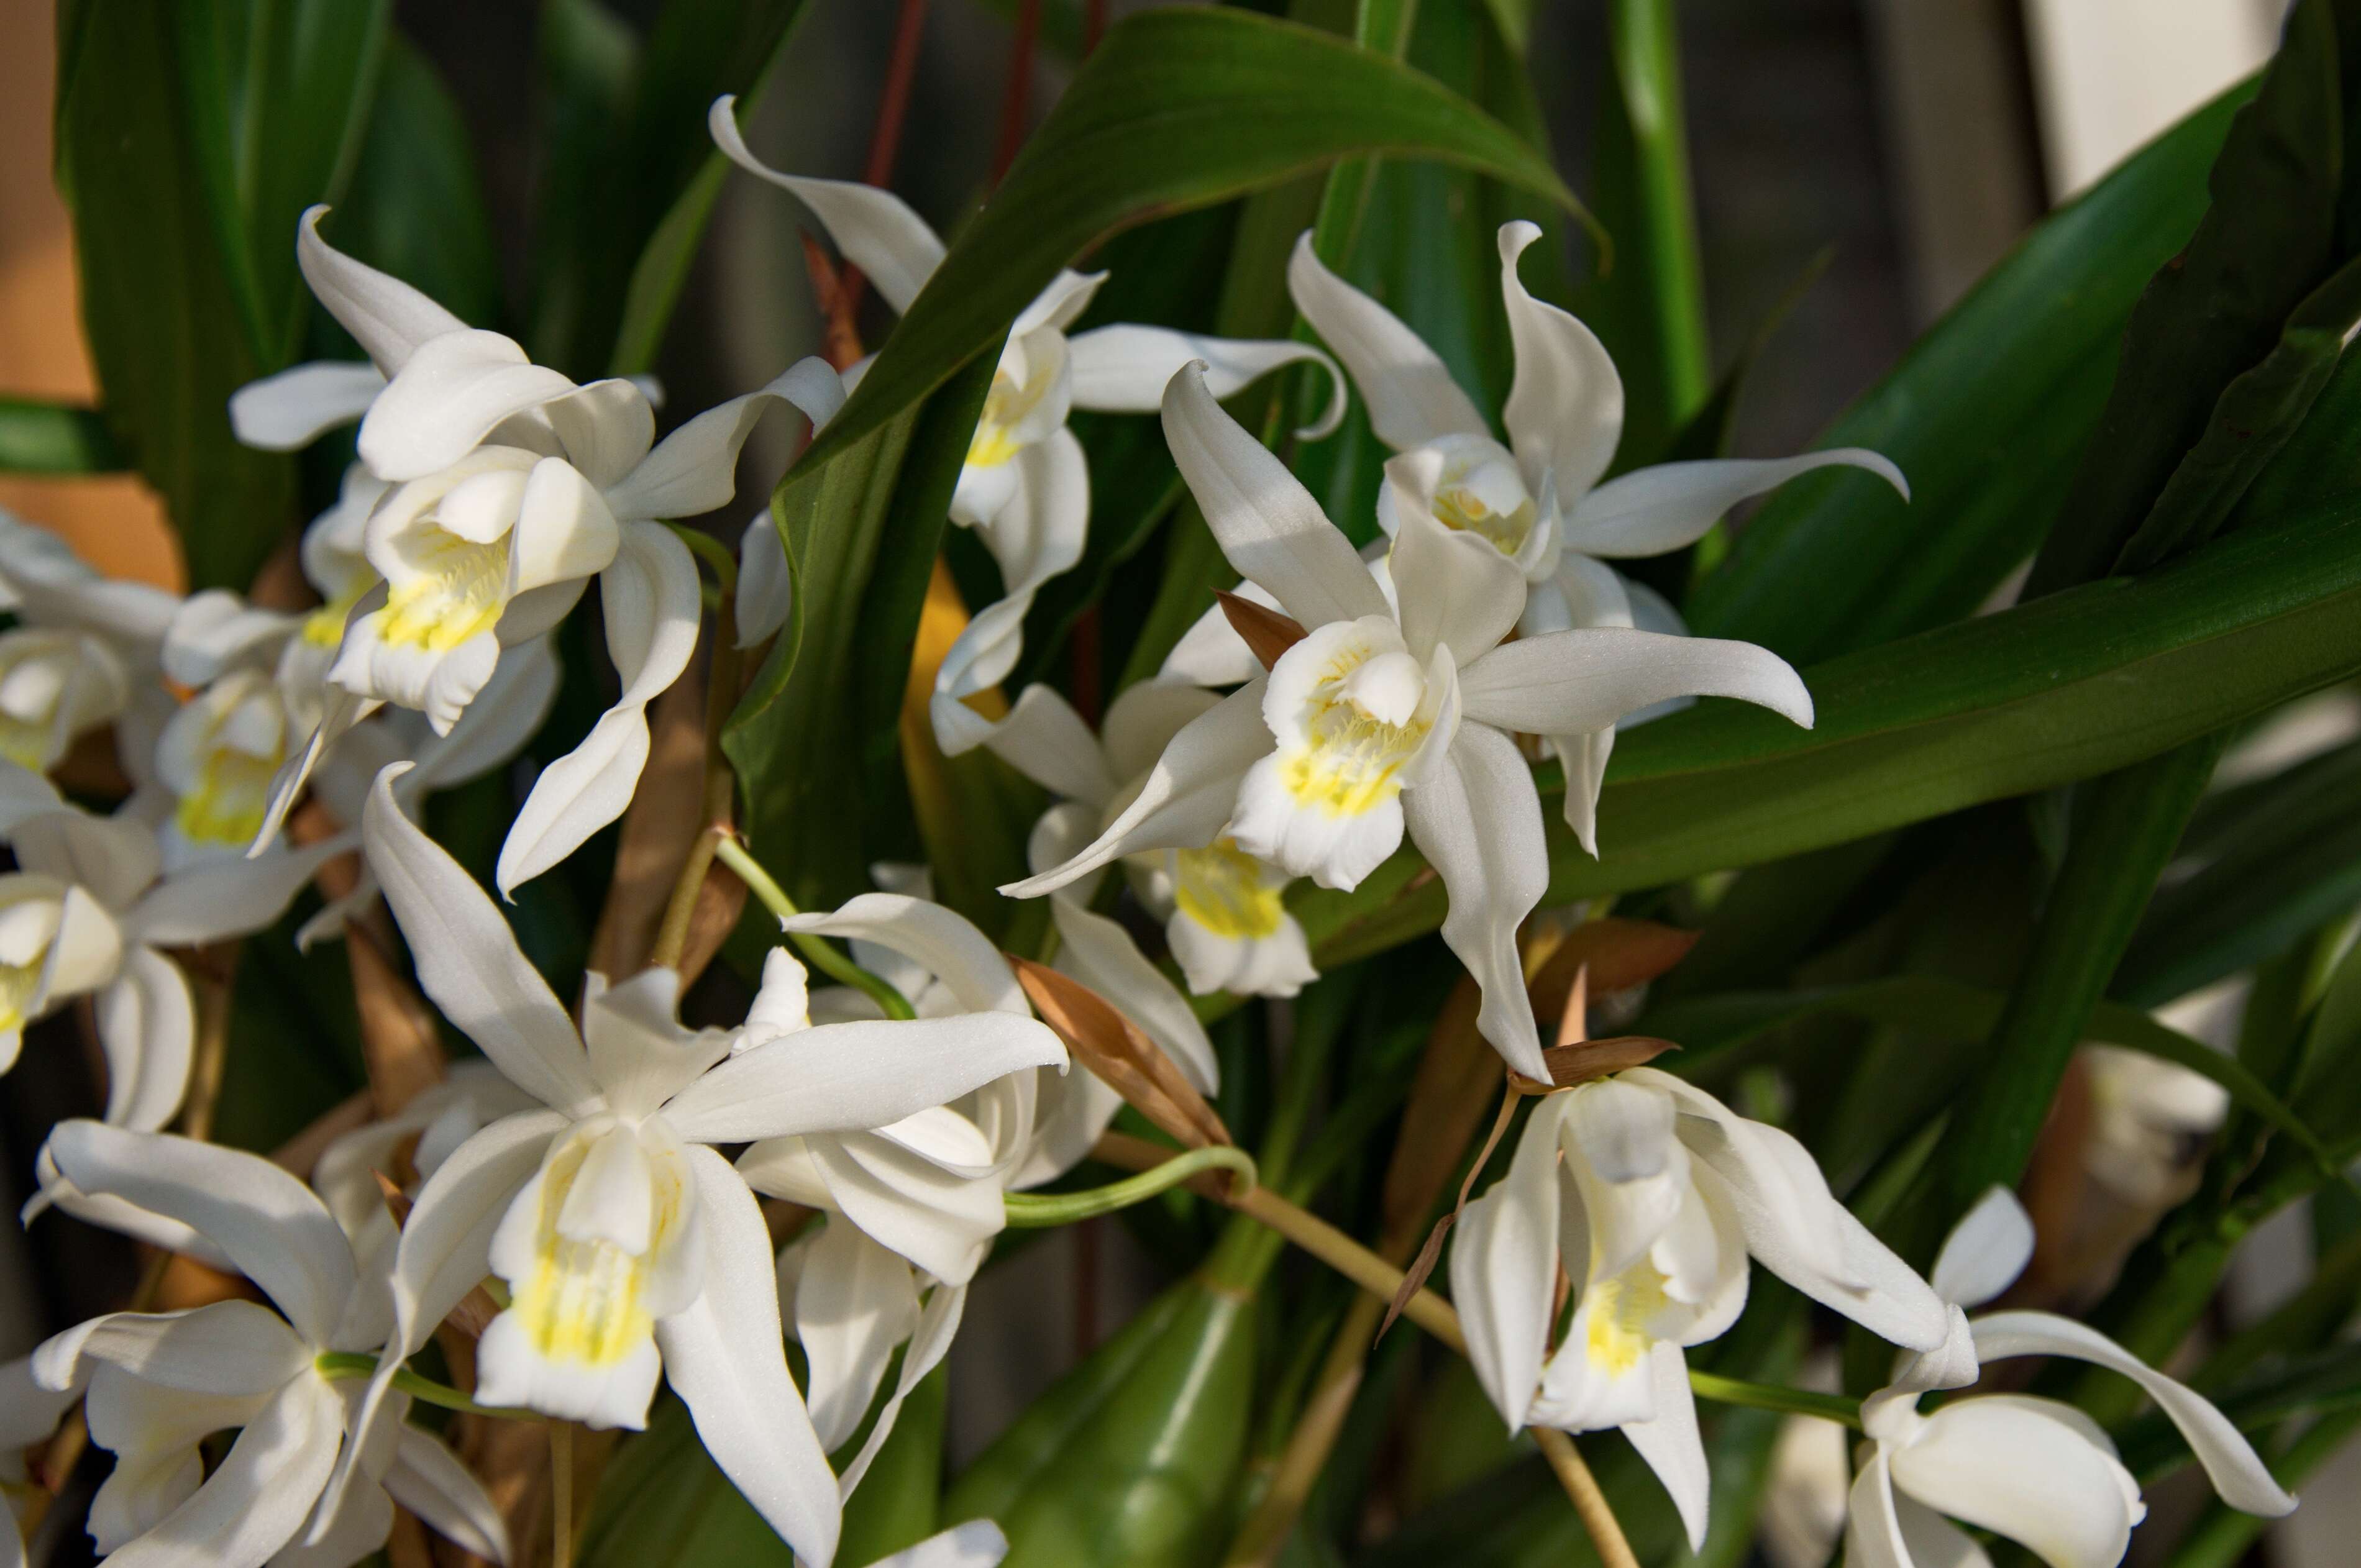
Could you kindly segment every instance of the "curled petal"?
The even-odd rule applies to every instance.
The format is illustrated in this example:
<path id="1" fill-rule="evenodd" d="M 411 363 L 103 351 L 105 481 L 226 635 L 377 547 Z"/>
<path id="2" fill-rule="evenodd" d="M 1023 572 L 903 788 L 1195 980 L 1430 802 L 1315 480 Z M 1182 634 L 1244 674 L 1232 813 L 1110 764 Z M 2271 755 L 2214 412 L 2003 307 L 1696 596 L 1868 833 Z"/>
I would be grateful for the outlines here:
<path id="1" fill-rule="evenodd" d="M 1946 1240 L 1931 1274 L 1930 1283 L 1943 1300 L 1966 1309 L 1979 1306 L 1998 1297 L 2013 1284 L 2032 1258 L 2036 1240 L 2032 1220 L 2009 1189 L 1995 1184 L 1955 1227 Z"/>
<path id="2" fill-rule="evenodd" d="M 445 334 L 419 345 L 372 405 L 362 425 L 357 447 L 362 459 L 379 477 L 397 482 L 434 475 L 469 454 L 502 422 L 577 392 L 577 384 L 557 371 L 533 364 L 522 347 L 508 337 L 488 331 L 467 329 Z"/>
<path id="3" fill-rule="evenodd" d="M 807 356 L 763 387 L 700 413 L 675 430 L 617 482 L 606 487 L 606 499 L 617 517 L 626 521 L 696 516 L 729 504 L 733 496 L 738 455 L 764 412 L 777 402 L 787 402 L 807 417 L 815 429 L 828 422 L 846 398 L 842 379 L 824 360 Z"/>
<path id="4" fill-rule="evenodd" d="M 1327 372 L 1331 395 L 1319 419 L 1295 432 L 1303 440 L 1318 440 L 1335 431 L 1347 405 L 1344 374 L 1325 353 L 1311 345 L 1285 340 L 1234 340 L 1148 325 L 1118 323 L 1075 334 L 1070 341 L 1073 406 L 1094 411 L 1141 413 L 1157 412 L 1170 378 L 1193 359 L 1206 363 L 1209 389 L 1217 400 L 1232 397 L 1265 374 L 1292 363 L 1317 363 Z"/>
<path id="5" fill-rule="evenodd" d="M 859 1453 L 848 1464 L 840 1483 L 841 1493 L 848 1497 L 864 1476 L 892 1430 L 904 1402 L 920 1380 L 939 1365 L 949 1350 L 962 1317 L 967 1287 L 944 1283 L 936 1288 L 907 1345 L 895 1387 Z"/>
<path id="6" fill-rule="evenodd" d="M 1889 1458 L 1894 1489 L 1938 1512 L 2020 1541 L 2056 1568 L 2115 1568 L 2125 1556 L 2133 1525 L 2144 1516 L 2136 1484 L 2110 1451 L 2093 1442 L 2081 1423 L 2058 1419 L 2051 1401 L 1979 1398 L 1956 1400 L 1936 1412 L 1911 1442 L 1894 1450 Z"/>
<path id="7" fill-rule="evenodd" d="M 827 1223 L 809 1250 L 795 1298 L 796 1337 L 804 1349 L 808 1368 L 807 1403 L 813 1425 L 823 1449 L 838 1449 L 852 1436 L 871 1406 L 895 1349 L 909 1337 L 917 1323 L 920 1304 L 909 1263 L 867 1238 L 855 1224 L 840 1221 Z"/>
<path id="8" fill-rule="evenodd" d="M 496 880 L 503 895 L 561 861 L 628 807 L 651 747 L 644 708 L 676 680 L 696 651 L 700 612 L 697 569 L 685 543 L 661 524 L 627 523 L 613 564 L 599 577 L 609 646 L 624 684 L 622 694 L 575 751 L 543 769 L 502 846 Z"/>
<path id="9" fill-rule="evenodd" d="M 1446 434 L 1490 434 L 1487 423 L 1434 351 L 1383 305 L 1339 278 L 1320 260 L 1308 230 L 1297 243 L 1289 266 L 1289 288 L 1297 307 L 1348 369 L 1379 439 L 1397 451 L 1417 446 Z"/>
<path id="10" fill-rule="evenodd" d="M 767 507 L 750 521 L 741 538 L 739 578 L 733 606 L 739 648 L 752 648 L 783 630 L 793 610 L 794 592 L 793 576 L 778 529 Z"/>
<path id="11" fill-rule="evenodd" d="M 734 96 L 717 98 L 708 114 L 708 129 L 719 148 L 741 169 L 796 195 L 818 216 L 840 252 L 868 278 L 880 295 L 896 313 L 906 312 L 945 254 L 942 242 L 908 205 L 891 192 L 856 182 L 795 176 L 773 170 L 757 159 L 746 145 L 736 121 Z"/>
<path id="12" fill-rule="evenodd" d="M 197 1490 L 141 1537 L 113 1552 L 107 1560 L 118 1568 L 179 1568 L 180 1564 L 203 1563 L 225 1568 L 258 1568 L 293 1541 L 319 1497 L 337 1457 L 344 1407 L 339 1395 L 322 1379 L 299 1376 L 289 1381 L 238 1435 L 222 1464 Z"/>
<path id="13" fill-rule="evenodd" d="M 176 1114 L 186 1093 L 194 1038 L 194 1008 L 187 982 L 177 965 L 148 947 L 135 946 L 126 949 L 121 976 L 96 994 L 94 1010 L 97 1031 L 108 1065 L 108 1097 L 104 1118 L 108 1124 L 143 1132 L 159 1130 Z"/>
<path id="14" fill-rule="evenodd" d="M 417 289 L 338 252 L 318 235 L 318 224 L 330 209 L 315 204 L 302 214 L 296 240 L 298 265 L 316 299 L 388 376 L 398 373 L 419 346 L 438 335 L 466 330 L 466 323 Z"/>
<path id="15" fill-rule="evenodd" d="M 783 924 L 788 931 L 813 933 L 884 948 L 949 989 L 963 1011 L 999 1012 L 1030 1017 L 1031 1010 L 1016 978 L 999 950 L 972 922 L 920 894 L 882 893 L 857 895 L 833 912 L 796 916 Z"/>
<path id="16" fill-rule="evenodd" d="M 1590 330 L 1567 313 L 1532 298 L 1518 275 L 1518 258 L 1543 232 L 1530 221 L 1505 223 L 1498 233 L 1503 296 L 1515 358 L 1513 381 L 1502 415 L 1514 452 L 1530 482 L 1548 474 L 1563 503 L 1583 496 L 1609 467 L 1620 437 L 1624 414 L 1623 388 L 1610 356 Z"/>
<path id="17" fill-rule="evenodd" d="M 1781 460 L 1718 459 L 1662 465 L 1628 473 L 1581 497 L 1572 508 L 1566 536 L 1567 548 L 1600 557 L 1636 557 L 1665 554 L 1696 542 L 1739 501 L 1768 491 L 1806 472 L 1829 466 L 1848 466 L 1878 475 L 1907 500 L 1910 493 L 1903 473 L 1884 456 L 1865 449 L 1843 447 Z"/>
<path id="18" fill-rule="evenodd" d="M 1793 668 L 1776 655 L 1752 643 L 1669 635 L 1620 628 L 1595 628 L 1559 631 L 1505 643 L 1464 669 L 1460 682 L 1469 718 L 1516 732 L 1552 736 L 1576 734 L 1612 726 L 1621 716 L 1671 698 L 1690 696 L 1729 696 L 1763 706 L 1808 729 L 1814 717 L 1811 695 Z"/>
<path id="19" fill-rule="evenodd" d="M 1520 1139 L 1508 1175 L 1464 1210 L 1448 1258 L 1453 1299 L 1461 1312 L 1472 1368 L 1512 1432 L 1522 1429 L 1541 1385 L 1557 1276 L 1562 1190 L 1556 1168 L 1566 1096 L 1552 1096 L 1538 1102 Z"/>

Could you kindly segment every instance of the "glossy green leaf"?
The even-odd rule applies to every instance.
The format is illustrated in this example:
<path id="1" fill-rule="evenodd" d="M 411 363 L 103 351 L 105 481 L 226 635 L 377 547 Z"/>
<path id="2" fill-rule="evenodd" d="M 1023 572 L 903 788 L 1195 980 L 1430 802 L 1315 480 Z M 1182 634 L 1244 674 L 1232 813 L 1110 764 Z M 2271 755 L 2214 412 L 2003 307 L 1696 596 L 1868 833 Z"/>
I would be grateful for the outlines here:
<path id="1" fill-rule="evenodd" d="M 1862 444 L 1891 456 L 1911 479 L 1914 499 L 1906 508 L 1875 477 L 1849 472 L 1809 475 L 1782 488 L 1741 531 L 1729 559 L 1698 587 L 1685 607 L 1697 633 L 1757 641 L 1796 662 L 1813 662 L 1939 625 L 1968 614 L 2035 548 L 2053 517 L 2108 393 L 2122 333 L 2143 280 L 2181 247 L 2205 210 L 2204 176 L 2248 87 L 2237 88 L 2198 111 L 2038 226 L 1917 342 L 1889 374 L 1824 433 L 1823 445 Z"/>
<path id="2" fill-rule="evenodd" d="M 912 849 L 897 762 L 897 731 L 912 644 L 950 500 L 992 372 L 989 361 L 861 443 L 839 463 L 792 469 L 772 499 L 795 582 L 794 611 L 725 731 L 723 745 L 739 774 L 751 847 L 800 905 L 828 908 L 869 886 L 868 865 L 877 858 L 906 858 Z"/>
<path id="3" fill-rule="evenodd" d="M 1761 710 L 1713 701 L 1634 730 L 1620 741 L 1599 811 L 1600 861 L 1583 855 L 1551 814 L 1552 883 L 1544 903 L 1655 885 L 1834 845 L 1977 804 L 2052 787 L 2128 765 L 2361 669 L 2361 501 L 2349 499 L 2221 540 L 2137 581 L 2111 580 L 1815 666 L 1804 672 L 1819 710 L 1809 732 Z M 1407 850 L 1349 894 L 1308 889 L 1293 902 L 1323 965 L 1390 947 L 1439 925 L 1444 896 Z"/>
<path id="4" fill-rule="evenodd" d="M 457 105 L 432 63 L 408 40 L 396 36 L 386 51 L 377 97 L 348 195 L 326 220 L 326 231 L 339 248 L 413 284 L 470 324 L 493 325 L 502 320 L 500 269 L 481 176 Z M 314 320 L 334 326 L 323 312 Z"/>
<path id="5" fill-rule="evenodd" d="M 2158 1005 L 2288 949 L 2310 932 L 2361 904 L 2361 823 L 2352 806 L 2361 795 L 2361 745 L 2346 745 L 2202 806 L 2181 850 L 2196 868 L 2158 892 L 2119 969 L 2112 994 L 2140 1005 Z"/>
<path id="6" fill-rule="evenodd" d="M 794 1568 L 795 1554 L 709 1459 L 686 1406 L 667 1394 L 658 1404 L 644 1432 L 627 1437 L 602 1475 L 597 1500 L 576 1555 L 580 1568 L 676 1568 L 726 1563 L 734 1568 Z"/>
<path id="7" fill-rule="evenodd" d="M 0 397 L 0 472 L 62 475 L 115 472 L 125 465 L 103 416 L 95 410 L 27 399 Z"/>
<path id="8" fill-rule="evenodd" d="M 799 465 L 824 466 L 1002 340 L 1008 325 L 1055 273 L 1115 232 L 1149 217 L 1222 202 L 1356 153 L 1422 157 L 1476 167 L 1576 206 L 1544 159 L 1506 128 L 1408 68 L 1308 28 L 1223 8 L 1151 9 L 1115 27 L 1020 156 L 993 201 L 967 228 L 893 334 L 847 406 Z"/>
<path id="9" fill-rule="evenodd" d="M 2037 596 L 2115 570 L 2187 452 L 2200 442 L 2222 389 L 2268 355 L 2290 315 L 2334 266 L 2345 137 L 2338 28 L 2331 0 L 2301 0 L 2289 14 L 2286 36 L 2253 101 L 2237 114 L 2209 180 L 2212 202 L 2185 249 L 2155 273 L 2130 318 L 2113 390 L 2054 527 L 2035 564 L 2026 592 Z M 2158 559 L 2180 532 L 2169 515 L 2137 552 L 2144 560 Z"/>

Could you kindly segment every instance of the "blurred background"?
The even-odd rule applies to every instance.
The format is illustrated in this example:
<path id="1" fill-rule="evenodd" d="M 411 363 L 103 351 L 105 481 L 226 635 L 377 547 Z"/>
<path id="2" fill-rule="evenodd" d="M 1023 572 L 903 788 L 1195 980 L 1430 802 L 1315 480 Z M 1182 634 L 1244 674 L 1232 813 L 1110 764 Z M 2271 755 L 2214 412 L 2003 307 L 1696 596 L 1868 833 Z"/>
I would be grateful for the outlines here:
<path id="1" fill-rule="evenodd" d="M 2079 192 L 2153 135 L 2259 64 L 2274 45 L 2282 0 L 1685 0 L 1679 16 L 1703 277 L 1717 371 L 1804 287 L 1745 381 L 1732 450 L 1742 456 L 1802 449 L 2045 212 Z M 11 0 L 0 15 L 0 393 L 88 401 L 96 390 L 79 330 L 71 231 L 49 174 L 55 0 Z M 752 181 L 731 179 L 658 366 L 675 416 L 754 386 L 820 343 L 791 201 Z M 511 314 L 529 291 L 541 106 L 529 91 L 544 16 L 533 0 L 397 0 L 397 25 L 439 75 L 471 134 Z M 913 101 L 893 183 L 940 228 L 954 227 L 987 186 L 1010 70 L 1013 0 L 928 0 Z M 900 0 L 812 0 L 749 135 L 766 160 L 800 172 L 856 178 L 865 159 Z M 954 1362 L 954 1458 L 974 1452 L 1005 1411 L 1055 1377 L 1095 1331 L 1074 1321 L 1073 1250 L 1041 1246 L 1028 1266 L 983 1277 Z M 49 480 L 0 477 L 0 507 L 61 532 L 101 571 L 181 587 L 179 555 L 158 503 L 133 477 Z M 1530 56 L 1561 165 L 1583 192 L 1600 86 L 1605 0 L 1535 0 Z M 2280 1568 L 2351 1563 L 2350 1526 L 2320 1503 L 2361 1492 L 2361 1468 L 2318 1480 L 2309 1507 L 2273 1546 Z M 1093 1258 L 1099 1329 L 1125 1321 L 1156 1276 L 1111 1225 Z M 1034 119 L 1057 99 L 1082 40 L 1080 0 L 1043 0 L 1043 47 L 1027 93 Z M 16 1226 L 0 1226 L 0 1351 L 16 1351 L 39 1322 Z M 2270 1252 L 2304 1228 L 2292 1215 L 2280 1238 L 2258 1237 L 2246 1274 L 2257 1312 L 2304 1264 Z M 789 456 L 784 432 L 765 428 L 749 455 L 749 497 L 763 492 Z M 653 0 L 608 0 L 621 23 L 644 24 Z M 52 1108 L 34 1103 L 11 1118 L 42 1124 Z M 1116 17 L 1149 0 L 1112 0 Z"/>

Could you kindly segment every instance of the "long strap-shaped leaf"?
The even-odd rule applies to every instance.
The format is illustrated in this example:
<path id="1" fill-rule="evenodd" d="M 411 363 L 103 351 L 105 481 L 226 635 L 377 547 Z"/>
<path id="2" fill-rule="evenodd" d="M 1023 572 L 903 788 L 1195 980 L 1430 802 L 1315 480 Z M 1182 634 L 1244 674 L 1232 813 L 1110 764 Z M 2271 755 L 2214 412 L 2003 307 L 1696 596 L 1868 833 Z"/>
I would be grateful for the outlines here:
<path id="1" fill-rule="evenodd" d="M 1057 272 L 1115 232 L 1153 216 L 1217 203 L 1359 153 L 1425 158 L 1472 167 L 1581 212 L 1543 156 L 1504 126 L 1415 71 L 1322 32 L 1235 10 L 1188 7 L 1150 11 L 1115 27 L 1029 143 L 990 203 L 961 236 L 894 332 L 851 400 L 800 461 L 802 469 L 826 465 L 1002 340 L 1013 320 Z"/>

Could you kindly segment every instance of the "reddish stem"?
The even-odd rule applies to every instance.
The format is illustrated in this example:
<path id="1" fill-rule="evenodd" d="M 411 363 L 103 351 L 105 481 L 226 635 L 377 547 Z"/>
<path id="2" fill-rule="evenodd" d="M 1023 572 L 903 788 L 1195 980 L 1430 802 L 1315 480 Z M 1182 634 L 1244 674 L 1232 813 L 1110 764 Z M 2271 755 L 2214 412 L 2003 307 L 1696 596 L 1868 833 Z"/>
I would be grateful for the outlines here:
<path id="1" fill-rule="evenodd" d="M 1104 35 L 1107 25 L 1108 0 L 1084 0 L 1084 16 L 1082 52 L 1086 57 L 1094 50 Z"/>
<path id="2" fill-rule="evenodd" d="M 862 177 L 865 183 L 881 189 L 889 186 L 912 93 L 927 0 L 902 0 L 881 94 L 878 115 Z M 850 332 L 866 280 L 859 269 L 847 263 L 838 275 L 834 317 Z"/>
<path id="3" fill-rule="evenodd" d="M 993 179 L 994 186 L 999 182 L 1014 160 L 1024 140 L 1033 60 L 1039 29 L 1040 0 L 1019 0 Z"/>

